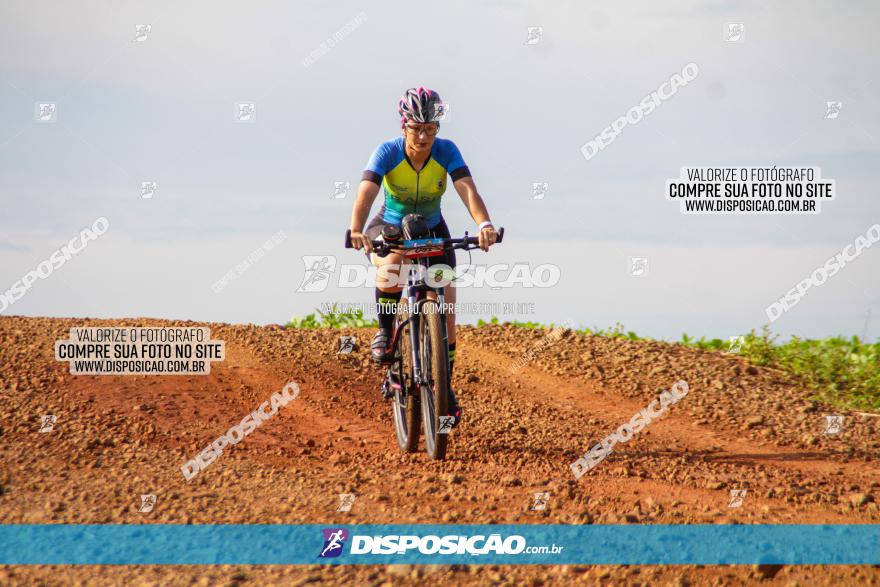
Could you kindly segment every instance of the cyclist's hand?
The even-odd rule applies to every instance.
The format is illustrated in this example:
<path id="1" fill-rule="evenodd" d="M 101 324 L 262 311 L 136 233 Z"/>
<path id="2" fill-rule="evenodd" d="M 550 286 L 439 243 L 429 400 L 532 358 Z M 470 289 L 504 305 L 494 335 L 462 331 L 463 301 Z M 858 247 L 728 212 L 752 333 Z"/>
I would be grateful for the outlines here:
<path id="1" fill-rule="evenodd" d="M 355 232 L 353 230 L 350 234 L 350 238 L 352 245 L 355 249 L 359 249 L 363 248 L 367 254 L 372 253 L 372 244 L 370 239 L 361 232 Z"/>
<path id="2" fill-rule="evenodd" d="M 489 247 L 497 241 L 498 235 L 493 226 L 485 226 L 480 232 L 478 237 L 479 247 L 484 251 L 488 251 Z"/>

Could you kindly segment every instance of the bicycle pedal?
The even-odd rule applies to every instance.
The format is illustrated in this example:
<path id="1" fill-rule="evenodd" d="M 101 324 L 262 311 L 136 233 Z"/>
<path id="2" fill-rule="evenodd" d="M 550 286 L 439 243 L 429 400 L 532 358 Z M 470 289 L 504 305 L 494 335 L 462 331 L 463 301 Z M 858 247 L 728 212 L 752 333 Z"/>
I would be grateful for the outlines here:
<path id="1" fill-rule="evenodd" d="M 384 399 L 389 399 L 393 397 L 394 391 L 387 380 L 383 382 L 381 387 Z"/>

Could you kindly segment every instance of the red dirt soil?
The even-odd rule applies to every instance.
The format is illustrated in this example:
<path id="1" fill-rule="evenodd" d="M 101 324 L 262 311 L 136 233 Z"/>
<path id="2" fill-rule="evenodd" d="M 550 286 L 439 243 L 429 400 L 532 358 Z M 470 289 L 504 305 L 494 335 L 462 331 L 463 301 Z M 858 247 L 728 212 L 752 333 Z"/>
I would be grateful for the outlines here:
<path id="1" fill-rule="evenodd" d="M 367 360 L 371 330 L 291 330 L 275 327 L 145 319 L 106 320 L 0 317 L 0 523 L 261 523 L 265 524 L 462 523 L 663 524 L 676 523 L 880 523 L 880 418 L 835 410 L 809 400 L 809 392 L 784 372 L 753 366 L 737 355 L 696 350 L 673 344 L 597 337 L 569 332 L 548 344 L 546 331 L 501 326 L 461 327 L 453 383 L 464 409 L 464 421 L 451 435 L 446 462 L 431 461 L 424 452 L 403 455 L 396 445 L 389 406 L 380 395 L 381 372 Z M 880 568 L 867 566 L 564 566 L 163 566 L 0 566 L 0 585 L 300 585 L 308 583 L 351 585 L 419 585 L 428 581 L 442 585 L 880 585 Z M 73 376 L 54 356 L 54 341 L 67 339 L 71 326 L 209 326 L 214 339 L 225 340 L 227 357 L 204 376 Z M 568 465 L 680 379 L 689 383 L 689 395 L 580 479 L 575 479 Z M 291 380 L 300 384 L 300 396 L 188 482 L 179 467 Z M 838 435 L 824 435 L 825 414 L 843 413 L 845 429 Z M 339 335 L 354 335 L 359 343 L 353 354 L 337 354 Z M 546 511 L 529 511 L 533 492 L 551 493 Z M 358 496 L 350 512 L 336 512 L 340 492 Z M 157 494 L 154 511 L 139 514 L 140 494 Z M 747 489 L 742 507 L 728 508 L 730 489 Z M 58 417 L 52 432 L 38 433 L 43 413 Z M 533 348 L 535 356 L 519 369 L 513 366 Z"/>

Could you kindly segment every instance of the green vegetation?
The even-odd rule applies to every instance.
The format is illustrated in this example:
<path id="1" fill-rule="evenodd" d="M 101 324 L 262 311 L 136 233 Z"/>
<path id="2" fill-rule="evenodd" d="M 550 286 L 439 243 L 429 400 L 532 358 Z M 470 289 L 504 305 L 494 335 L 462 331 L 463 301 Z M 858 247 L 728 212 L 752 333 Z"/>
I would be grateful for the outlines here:
<path id="1" fill-rule="evenodd" d="M 305 329 L 318 328 L 347 328 L 378 327 L 378 321 L 364 318 L 362 310 L 349 310 L 345 312 L 338 311 L 335 303 L 332 310 L 326 313 L 316 308 L 317 314 L 317 318 L 315 312 L 302 317 L 294 316 L 286 325 L 287 328 L 301 328 Z"/>
<path id="2" fill-rule="evenodd" d="M 709 351 L 733 352 L 748 359 L 752 364 L 781 369 L 799 378 L 814 394 L 813 399 L 838 407 L 848 409 L 880 411 L 880 343 L 863 342 L 857 337 L 837 337 L 815 340 L 793 337 L 785 343 L 777 343 L 778 336 L 770 333 L 769 328 L 765 327 L 759 335 L 754 330 L 737 340 L 694 338 L 685 333 L 678 344 Z M 627 330 L 619 323 L 610 329 L 573 328 L 575 332 L 599 336 L 637 340 L 654 340 Z M 553 328 L 532 322 L 505 322 L 512 326 L 530 328 Z M 500 324 L 496 316 L 489 323 L 479 320 L 478 325 Z"/>
<path id="3" fill-rule="evenodd" d="M 677 344 L 708 351 L 732 352 L 746 358 L 754 365 L 777 368 L 793 374 L 814 392 L 814 399 L 840 408 L 880 411 L 880 343 L 866 343 L 855 337 L 837 337 L 815 340 L 794 337 L 783 343 L 765 327 L 759 335 L 754 330 L 737 340 L 694 338 L 685 333 Z M 355 328 L 378 327 L 378 321 L 364 318 L 362 310 L 339 312 L 335 305 L 329 313 L 318 311 L 303 317 L 294 317 L 286 326 L 290 328 Z M 571 328 L 576 332 L 598 336 L 636 340 L 652 340 L 627 330 L 619 323 L 610 328 Z M 554 328 L 555 324 L 545 325 L 535 322 L 510 321 L 500 322 L 496 316 L 487 321 L 478 319 L 477 326 L 505 324 L 515 327 L 531 329 Z"/>
<path id="4" fill-rule="evenodd" d="M 756 365 L 776 367 L 789 372 L 800 378 L 813 391 L 817 400 L 847 409 L 880 410 L 880 343 L 864 343 L 857 337 L 834 337 L 817 340 L 803 339 L 796 337 L 782 344 L 776 344 L 776 336 L 771 336 L 766 326 L 759 336 L 753 331 L 744 337 L 740 353 Z"/>
<path id="5" fill-rule="evenodd" d="M 537 322 L 529 322 L 513 321 L 504 323 L 512 326 L 531 329 L 536 329 L 545 328 L 545 325 Z M 478 319 L 477 324 L 477 328 L 489 324 L 496 325 L 500 323 L 497 317 L 493 316 L 488 323 L 482 319 Z M 554 328 L 553 323 L 547 327 L 550 328 Z"/>

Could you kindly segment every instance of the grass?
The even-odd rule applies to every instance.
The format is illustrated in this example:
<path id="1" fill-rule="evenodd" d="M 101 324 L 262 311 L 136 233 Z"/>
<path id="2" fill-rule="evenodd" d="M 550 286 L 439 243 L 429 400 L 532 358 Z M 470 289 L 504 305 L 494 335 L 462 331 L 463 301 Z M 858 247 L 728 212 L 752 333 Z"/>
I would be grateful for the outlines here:
<path id="1" fill-rule="evenodd" d="M 813 394 L 812 399 L 834 406 L 846 409 L 880 411 L 880 344 L 861 341 L 858 337 L 831 337 L 817 340 L 794 337 L 783 343 L 777 342 L 778 338 L 765 327 L 759 335 L 754 329 L 737 340 L 694 338 L 685 333 L 677 344 L 708 351 L 734 352 L 746 358 L 754 365 L 771 367 L 783 370 L 797 377 Z M 625 338 L 631 340 L 654 340 L 647 337 L 639 337 L 634 331 L 627 331 L 619 322 L 613 327 L 605 329 L 593 328 L 571 329 L 576 332 L 614 338 Z M 505 324 L 527 328 L 552 328 L 537 323 L 512 321 Z M 478 325 L 499 324 L 498 318 L 494 317 L 488 322 L 479 320 Z"/>
<path id="2" fill-rule="evenodd" d="M 869 343 L 861 341 L 858 337 L 833 337 L 816 340 L 794 337 L 779 345 L 766 327 L 759 336 L 753 331 L 745 336 L 740 353 L 756 365 L 771 366 L 790 372 L 802 380 L 814 393 L 814 399 L 847 409 L 880 410 L 880 343 Z"/>
<path id="3" fill-rule="evenodd" d="M 813 399 L 838 407 L 848 409 L 880 411 L 880 344 L 861 341 L 858 337 L 833 337 L 817 340 L 794 337 L 783 343 L 777 342 L 778 336 L 772 334 L 765 326 L 759 335 L 754 330 L 735 341 L 719 339 L 694 338 L 685 333 L 676 343 L 707 351 L 735 352 L 755 365 L 777 368 L 792 374 L 813 392 Z M 332 312 L 324 313 L 319 310 L 304 317 L 294 317 L 286 326 L 290 328 L 347 328 L 378 327 L 378 321 L 364 318 L 362 311 L 336 312 L 335 305 Z M 598 336 L 636 340 L 654 340 L 627 330 L 619 323 L 610 328 L 572 328 L 576 332 Z M 555 328 L 554 324 L 546 325 L 535 322 L 509 321 L 501 323 L 496 316 L 487 321 L 479 319 L 476 326 L 504 324 L 526 329 Z"/>
<path id="4" fill-rule="evenodd" d="M 309 314 L 304 317 L 298 317 L 294 316 L 285 326 L 288 328 L 300 328 L 304 329 L 319 328 L 355 328 L 378 327 L 378 321 L 364 318 L 362 310 L 349 310 L 345 312 L 341 312 L 337 311 L 337 307 L 334 303 L 333 309 L 327 313 L 317 310 L 317 314 L 313 313 Z"/>

